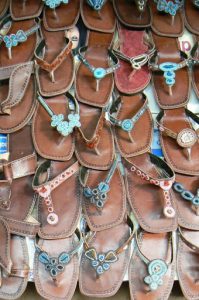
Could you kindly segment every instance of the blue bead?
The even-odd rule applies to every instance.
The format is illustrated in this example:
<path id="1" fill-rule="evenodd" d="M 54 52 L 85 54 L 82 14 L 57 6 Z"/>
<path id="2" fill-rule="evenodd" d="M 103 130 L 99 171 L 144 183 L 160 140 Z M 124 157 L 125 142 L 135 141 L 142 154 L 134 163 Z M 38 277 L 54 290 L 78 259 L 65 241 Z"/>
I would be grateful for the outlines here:
<path id="1" fill-rule="evenodd" d="M 44 264 L 51 262 L 50 261 L 49 255 L 45 252 L 41 252 L 39 255 L 39 261 Z"/>
<path id="2" fill-rule="evenodd" d="M 125 119 L 127 120 L 123 120 L 121 126 L 123 130 L 128 132 L 132 130 L 133 128 L 133 123 L 131 119 Z"/>
<path id="3" fill-rule="evenodd" d="M 99 267 L 99 262 L 96 260 L 95 260 L 91 262 L 92 265 L 95 269 L 98 265 Z"/>
<path id="4" fill-rule="evenodd" d="M 188 201 L 192 201 L 192 200 L 194 197 L 194 195 L 189 191 L 186 190 L 182 192 L 181 195 L 184 199 Z"/>
<path id="5" fill-rule="evenodd" d="M 70 259 L 70 255 L 69 254 L 64 252 L 65 253 L 60 254 L 59 259 L 58 257 L 59 263 L 61 263 L 65 264 L 69 263 Z"/>
<path id="6" fill-rule="evenodd" d="M 96 270 L 97 274 L 99 274 L 100 275 L 104 273 L 103 267 L 101 266 L 99 266 L 99 268 L 98 266 Z"/>
<path id="7" fill-rule="evenodd" d="M 182 193 L 184 190 L 184 186 L 181 184 L 176 182 L 176 183 L 173 184 L 173 189 L 177 192 Z"/>
<path id="8" fill-rule="evenodd" d="M 159 66 L 160 70 L 164 71 L 165 72 L 172 71 L 176 71 L 178 67 L 178 64 L 177 63 L 169 62 L 164 62 L 166 63 L 161 63 Z"/>
<path id="9" fill-rule="evenodd" d="M 103 265 L 103 269 L 106 271 L 110 268 L 110 264 L 108 263 L 104 263 Z"/>
<path id="10" fill-rule="evenodd" d="M 93 71 L 95 72 L 93 73 L 95 78 L 97 79 L 101 79 L 104 78 L 105 74 L 106 76 L 106 72 L 104 68 L 97 68 Z"/>
<path id="11" fill-rule="evenodd" d="M 199 206 L 199 198 L 198 197 L 194 197 L 194 200 L 193 198 L 192 202 L 195 206 Z"/>
<path id="12" fill-rule="evenodd" d="M 103 254 L 99 254 L 98 256 L 98 260 L 101 262 L 103 262 L 105 259 L 105 255 Z"/>
<path id="13" fill-rule="evenodd" d="M 104 204 L 104 203 L 102 200 L 98 200 L 96 203 L 97 207 L 99 208 L 103 208 Z"/>

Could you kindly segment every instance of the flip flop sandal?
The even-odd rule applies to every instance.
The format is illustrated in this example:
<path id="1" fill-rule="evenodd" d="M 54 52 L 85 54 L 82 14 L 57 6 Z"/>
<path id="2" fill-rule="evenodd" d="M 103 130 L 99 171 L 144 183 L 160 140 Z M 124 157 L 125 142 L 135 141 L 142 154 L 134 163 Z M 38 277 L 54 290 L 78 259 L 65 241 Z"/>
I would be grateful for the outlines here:
<path id="1" fill-rule="evenodd" d="M 109 119 L 111 123 L 114 127 L 115 138 L 117 146 L 119 151 L 123 157 L 129 157 L 141 154 L 150 150 L 150 147 L 152 139 L 152 130 L 153 124 L 152 117 L 150 111 L 148 107 L 148 100 L 144 94 L 139 94 L 131 96 L 120 96 L 113 104 L 110 111 L 109 115 Z M 145 130 L 145 135 L 141 134 L 143 127 Z M 117 115 L 114 117 L 114 113 Z"/>
<path id="2" fill-rule="evenodd" d="M 199 135 L 198 131 L 194 129 L 192 122 L 195 122 L 195 124 L 199 124 L 199 118 L 189 110 L 182 108 L 172 110 L 165 110 L 164 112 L 160 112 L 157 118 L 157 125 L 159 129 L 160 133 L 160 139 L 165 159 L 170 164 L 174 171 L 184 174 L 189 175 L 199 175 L 199 162 L 198 157 L 199 145 L 198 141 Z"/>
<path id="3" fill-rule="evenodd" d="M 81 259 L 80 268 L 79 284 L 80 292 L 84 295 L 92 297 L 109 297 L 115 295 L 122 283 L 125 274 L 127 270 L 130 259 L 130 244 L 134 235 L 134 227 L 131 233 L 128 224 L 124 222 L 118 225 L 100 232 L 91 232 L 86 236 L 84 244 L 84 252 Z"/>
<path id="4" fill-rule="evenodd" d="M 127 29 L 123 27 L 119 26 L 118 28 L 119 38 L 119 47 L 115 47 L 114 50 L 115 55 L 119 58 L 120 62 L 120 66 L 115 72 L 115 82 L 117 89 L 121 92 L 125 94 L 131 94 L 136 93 L 142 90 L 149 84 L 151 77 L 150 71 L 147 66 L 148 62 L 155 52 L 155 46 L 149 41 L 149 37 L 145 31 L 135 31 Z"/>
<path id="5" fill-rule="evenodd" d="M 41 105 L 37 106 L 35 114 L 33 118 L 32 128 L 32 132 L 33 140 L 35 148 L 39 155 L 47 159 L 62 161 L 66 161 L 72 158 L 74 150 L 74 139 L 72 133 L 75 127 L 79 127 L 81 126 L 79 114 L 79 107 L 77 102 L 74 97 L 70 93 L 65 93 L 67 94 L 45 99 L 38 95 L 38 100 Z M 68 120 L 69 121 L 64 120 L 66 115 Z"/>
<path id="6" fill-rule="evenodd" d="M 82 0 L 80 3 L 81 16 L 86 27 L 89 29 L 101 32 L 108 33 L 114 32 L 116 24 L 116 19 L 113 7 L 111 1 L 101 0 Z"/>
<path id="7" fill-rule="evenodd" d="M 146 153 L 141 155 L 126 159 L 124 162 L 126 169 L 126 175 L 127 197 L 134 213 L 142 229 L 151 233 L 160 233 L 174 231 L 177 227 L 177 221 L 175 208 L 175 204 L 173 200 L 174 196 L 173 196 L 171 187 L 175 179 L 172 169 L 160 158 L 150 153 Z"/>
<path id="8" fill-rule="evenodd" d="M 73 158 L 68 162 L 45 161 L 41 163 L 36 172 L 33 181 L 33 189 L 38 195 L 39 207 L 38 209 L 39 219 L 41 226 L 38 233 L 41 238 L 46 239 L 57 239 L 64 238 L 71 235 L 76 229 L 80 214 L 80 196 L 78 176 L 79 169 L 79 165 L 75 158 Z"/>
<path id="9" fill-rule="evenodd" d="M 154 92 L 154 94 L 159 106 L 164 109 L 169 109 L 173 108 L 184 107 L 188 103 L 190 91 L 191 83 L 189 72 L 189 68 L 192 64 L 192 59 L 187 58 L 186 54 L 179 50 L 178 42 L 176 38 L 159 37 L 154 34 L 153 36 L 154 42 L 156 46 L 157 51 L 157 55 L 152 58 L 149 63 L 150 68 L 153 72 L 152 77 L 152 81 Z M 183 85 L 181 84 L 183 81 Z"/>
<path id="10" fill-rule="evenodd" d="M 35 86 L 35 82 L 32 73 L 34 72 L 33 67 L 33 62 L 29 62 L 9 67 L 0 68 L 0 126 L 0 133 L 11 133 L 19 130 L 27 124 L 31 119 L 36 107 Z"/>
<path id="11" fill-rule="evenodd" d="M 171 292 L 175 277 L 175 273 L 176 261 L 174 253 L 174 242 L 173 233 L 159 233 L 155 234 L 143 232 L 139 232 L 141 233 L 136 237 L 136 242 L 129 269 L 129 280 L 131 299 L 141 300 L 146 299 L 154 300 L 159 299 L 163 299 L 165 300 L 169 298 Z"/>
<path id="12" fill-rule="evenodd" d="M 185 1 L 185 6 L 184 10 L 185 14 L 185 24 L 188 30 L 195 34 L 199 35 L 199 28 L 198 19 L 199 5 L 199 1 L 197 0 L 189 0 Z"/>
<path id="13" fill-rule="evenodd" d="M 184 0 L 168 0 L 170 1 L 164 0 L 152 0 L 150 3 L 152 19 L 152 23 L 151 27 L 152 29 L 157 35 L 169 37 L 179 37 L 183 35 L 184 29 L 184 17 L 182 9 Z"/>
<path id="14" fill-rule="evenodd" d="M 173 185 L 173 189 L 175 193 L 175 202 L 177 206 L 178 216 L 178 223 L 181 227 L 192 230 L 199 230 L 199 198 L 198 181 L 198 177 L 194 176 L 193 177 L 179 174 L 176 174 L 176 181 Z"/>
<path id="15" fill-rule="evenodd" d="M 26 287 L 27 287 L 29 270 L 29 262 L 28 251 L 26 242 L 25 237 L 21 237 L 13 235 L 12 234 L 10 241 L 10 254 L 12 265 L 11 271 L 9 275 L 0 267 L 1 278 L 0 283 L 0 298 L 3 299 L 16 299 L 20 298 L 25 291 Z"/>
<path id="16" fill-rule="evenodd" d="M 179 281 L 182 291 L 184 295 L 187 300 L 197 300 L 199 297 L 199 287 L 198 283 L 199 273 L 198 269 L 199 253 L 199 232 L 197 231 L 183 230 L 183 232 L 180 228 L 179 239 L 177 257 L 177 272 Z"/>
<path id="17" fill-rule="evenodd" d="M 196 44 L 192 49 L 192 55 L 193 61 L 192 59 L 193 64 L 192 73 L 192 82 L 194 90 L 198 98 L 199 98 L 199 80 L 198 82 L 199 74 L 199 36 L 196 36 Z"/>
<path id="18" fill-rule="evenodd" d="M 40 93 L 43 96 L 50 97 L 62 94 L 69 90 L 72 85 L 74 78 L 74 59 L 72 55 L 72 41 L 65 37 L 64 31 L 54 33 L 43 30 L 42 33 L 44 36 L 45 40 L 42 40 L 38 45 L 35 51 L 36 77 Z M 62 75 L 65 74 L 65 76 Z"/>
<path id="19" fill-rule="evenodd" d="M 9 7 L 9 1 L 11 0 L 1 0 L 0 3 L 0 18 L 2 18 L 6 13 Z"/>
<path id="20" fill-rule="evenodd" d="M 42 12 L 43 6 L 43 4 L 42 0 L 36 0 L 38 1 L 32 0 L 24 0 L 20 1 L 16 0 L 10 0 L 10 13 L 12 17 L 13 20 L 23 20 L 30 19 L 38 17 Z"/>
<path id="21" fill-rule="evenodd" d="M 29 125 L 20 130 L 9 135 L 9 141 L 8 152 L 9 161 L 5 161 L 2 163 L 2 167 L 0 185 L 0 214 L 7 222 L 11 232 L 18 235 L 34 237 L 38 231 L 39 227 L 39 224 L 32 215 L 36 200 L 31 186 L 33 175 L 35 172 L 37 165 L 37 160 L 32 143 Z"/>
<path id="22" fill-rule="evenodd" d="M 79 54 L 80 64 L 77 70 L 75 83 L 76 89 L 76 95 L 79 101 L 83 103 L 89 104 L 93 106 L 102 107 L 106 106 L 108 103 L 114 87 L 114 81 L 113 74 L 119 67 L 119 60 L 112 51 L 107 49 L 105 46 L 100 44 L 98 45 L 82 47 L 79 50 Z M 86 52 L 85 56 L 82 55 L 83 52 Z"/>
<path id="23" fill-rule="evenodd" d="M 0 256 L 0 288 L 2 283 L 2 278 L 1 269 L 3 269 L 6 273 L 7 274 L 11 273 L 12 264 L 10 256 L 10 241 L 11 237 L 10 232 L 8 225 L 5 220 L 1 217 L 0 218 L 0 235 L 1 239 Z"/>
<path id="24" fill-rule="evenodd" d="M 40 26 L 34 19 L 22 21 L 17 22 L 12 20 L 10 16 L 6 16 L 0 24 L 0 28 L 7 28 L 5 35 L 0 35 L 1 44 L 0 51 L 0 67 L 5 67 L 31 61 L 34 55 L 34 51 L 37 43 L 38 35 L 38 30 Z"/>
<path id="25" fill-rule="evenodd" d="M 83 206 L 84 211 L 85 215 L 89 228 L 93 231 L 99 231 L 107 229 L 117 225 L 121 223 L 124 219 L 125 214 L 126 210 L 126 197 L 125 188 L 122 176 L 119 167 L 120 160 L 120 156 L 117 155 L 109 171 L 105 171 L 89 170 L 85 168 L 82 168 L 80 174 L 80 182 L 82 186 Z"/>
<path id="26" fill-rule="evenodd" d="M 71 299 L 75 291 L 78 279 L 78 253 L 82 245 L 82 239 L 74 233 L 73 235 L 67 238 L 58 240 L 42 240 L 41 238 L 36 246 L 36 249 L 34 263 L 34 276 L 36 289 L 40 296 L 46 299 L 52 300 L 56 300 Z"/>
<path id="27" fill-rule="evenodd" d="M 119 21 L 124 25 L 128 27 L 139 28 L 143 28 L 150 27 L 151 25 L 151 12 L 150 7 L 147 3 L 147 0 L 130 0 L 132 1 L 124 0 L 113 0 L 113 5 L 117 16 Z"/>
<path id="28" fill-rule="evenodd" d="M 82 166 L 93 169 L 102 170 L 109 170 L 113 162 L 115 151 L 114 140 L 110 124 L 107 121 L 105 117 L 106 109 L 94 108 L 84 104 L 80 104 L 81 127 L 77 128 L 75 136 L 75 153 L 78 159 Z"/>
<path id="29" fill-rule="evenodd" d="M 79 18 L 80 10 L 80 0 L 43 0 L 45 4 L 45 7 L 43 13 L 44 28 L 49 31 L 54 31 L 65 30 L 71 28 L 75 26 Z"/>

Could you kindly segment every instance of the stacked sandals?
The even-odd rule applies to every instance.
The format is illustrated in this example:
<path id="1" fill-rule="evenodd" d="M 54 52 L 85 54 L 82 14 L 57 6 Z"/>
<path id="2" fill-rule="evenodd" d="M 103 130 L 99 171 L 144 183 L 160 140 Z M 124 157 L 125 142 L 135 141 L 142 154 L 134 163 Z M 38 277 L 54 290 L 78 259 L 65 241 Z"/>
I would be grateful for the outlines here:
<path id="1" fill-rule="evenodd" d="M 86 296 L 103 298 L 115 295 L 128 272 L 131 299 L 168 299 L 177 274 L 185 299 L 199 299 L 199 185 L 199 118 L 187 108 L 192 85 L 199 98 L 199 1 L 195 0 L 139 0 L 18 0 L 0 0 L 0 150 L 1 168 L 0 191 L 0 299 L 18 299 L 26 289 L 29 276 L 32 271 L 37 292 L 44 298 L 50 300 L 71 299 L 79 281 L 80 292 Z M 153 121 L 147 97 L 143 92 L 151 81 L 154 96 L 161 110 L 156 120 L 165 161 L 150 152 L 153 134 Z M 183 35 L 186 27 L 193 35 L 195 42 L 189 55 L 181 51 L 178 38 Z M 34 253 L 34 267 L 30 267 L 29 254 L 32 243 Z"/>

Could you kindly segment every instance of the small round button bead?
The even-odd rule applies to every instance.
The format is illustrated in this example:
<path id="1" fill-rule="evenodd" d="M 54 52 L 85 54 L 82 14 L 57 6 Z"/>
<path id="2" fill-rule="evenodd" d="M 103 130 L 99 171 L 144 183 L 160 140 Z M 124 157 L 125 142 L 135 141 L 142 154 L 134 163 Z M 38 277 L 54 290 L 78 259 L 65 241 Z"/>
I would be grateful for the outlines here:
<path id="1" fill-rule="evenodd" d="M 58 216 L 54 213 L 50 213 L 47 218 L 47 222 L 51 225 L 56 225 L 58 222 Z"/>
<path id="2" fill-rule="evenodd" d="M 93 73 L 95 78 L 97 79 L 101 79 L 104 78 L 105 74 L 106 76 L 106 72 L 105 69 L 101 68 L 97 68 L 93 71 L 95 72 Z"/>
<path id="3" fill-rule="evenodd" d="M 128 132 L 132 130 L 133 128 L 133 124 L 132 120 L 128 119 L 124 120 L 123 119 L 121 126 L 124 131 L 128 131 Z"/>

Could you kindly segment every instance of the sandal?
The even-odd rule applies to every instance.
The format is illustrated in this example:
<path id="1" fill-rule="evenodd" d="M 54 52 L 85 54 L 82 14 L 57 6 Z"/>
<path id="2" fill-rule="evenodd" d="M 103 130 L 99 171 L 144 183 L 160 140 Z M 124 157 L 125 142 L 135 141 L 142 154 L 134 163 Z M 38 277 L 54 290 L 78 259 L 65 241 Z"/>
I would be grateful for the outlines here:
<path id="1" fill-rule="evenodd" d="M 0 51 L 0 67 L 6 67 L 11 65 L 15 65 L 31 61 L 34 55 L 34 51 L 37 43 L 38 35 L 38 30 L 40 26 L 34 19 L 22 21 L 17 22 L 12 20 L 10 16 L 6 16 L 0 24 L 0 28 L 6 27 L 7 29 L 4 35 L 0 35 L 1 44 Z"/>
<path id="2" fill-rule="evenodd" d="M 74 78 L 74 60 L 72 54 L 72 41 L 65 37 L 64 32 L 48 32 L 42 28 L 42 33 L 44 36 L 45 40 L 42 40 L 38 45 L 35 51 L 36 77 L 40 93 L 43 96 L 50 97 L 62 94 L 69 90 L 72 85 Z M 43 54 L 41 58 L 40 54 Z M 43 51 L 45 48 L 45 52 Z M 65 76 L 62 75 L 65 74 Z"/>
<path id="3" fill-rule="evenodd" d="M 179 50 L 178 40 L 174 38 L 160 37 L 154 34 L 153 36 L 157 51 L 157 54 L 150 60 L 149 65 L 153 72 L 152 77 L 152 82 L 154 90 L 155 97 L 158 104 L 162 109 L 168 109 L 182 107 L 186 106 L 188 102 L 190 93 L 191 81 L 190 82 L 189 68 L 192 64 L 192 59 L 187 58 L 186 54 Z M 169 44 L 169 47 L 166 46 Z M 183 81 L 183 85 L 181 84 Z"/>
<path id="4" fill-rule="evenodd" d="M 188 30 L 195 34 L 199 35 L 199 28 L 198 19 L 199 5 L 199 1 L 197 0 L 189 0 L 185 1 L 185 6 L 184 10 L 185 14 L 185 24 Z"/>
<path id="5" fill-rule="evenodd" d="M 80 163 L 84 166 L 88 168 L 100 170 L 109 170 L 113 162 L 115 151 L 114 140 L 110 124 L 107 121 L 105 117 L 106 109 L 94 108 L 84 104 L 80 104 L 81 127 L 76 129 L 75 140 L 75 153 Z"/>
<path id="6" fill-rule="evenodd" d="M 196 43 L 192 50 L 192 54 L 191 52 L 192 58 L 192 67 L 193 65 L 192 72 L 192 82 L 194 90 L 198 98 L 199 98 L 199 83 L 198 79 L 199 73 L 199 36 L 196 36 Z"/>
<path id="7" fill-rule="evenodd" d="M 199 298 L 199 289 L 198 282 L 199 274 L 198 270 L 199 254 L 199 235 L 198 231 L 183 230 L 183 232 L 179 227 L 179 239 L 177 257 L 177 273 L 180 285 L 185 298 L 188 300 L 195 300 Z"/>
<path id="8" fill-rule="evenodd" d="M 81 294 L 91 297 L 109 297 L 115 295 L 122 283 L 125 274 L 127 270 L 130 259 L 130 248 L 129 246 L 134 236 L 134 228 L 130 230 L 129 226 L 124 221 L 121 224 L 103 231 L 95 232 L 89 232 L 86 236 L 84 242 L 84 252 L 82 256 L 80 266 L 79 286 Z"/>
<path id="9" fill-rule="evenodd" d="M 99 0 L 82 0 L 80 3 L 81 16 L 86 27 L 89 29 L 101 32 L 108 33 L 114 32 L 116 24 L 116 19 L 111 1 Z"/>
<path id="10" fill-rule="evenodd" d="M 147 4 L 147 0 L 130 0 L 132 1 L 124 0 L 113 0 L 114 9 L 119 21 L 124 25 L 128 27 L 139 28 L 143 28 L 150 27 L 151 25 L 151 14 L 150 5 Z"/>
<path id="11" fill-rule="evenodd" d="M 158 35 L 160 36 L 173 37 L 179 37 L 183 35 L 184 31 L 184 18 L 182 10 L 184 0 L 172 0 L 174 1 L 168 0 L 170 1 L 164 0 L 152 0 L 150 3 L 152 14 L 151 12 L 152 18 L 152 23 L 151 27 L 154 32 Z"/>
<path id="12" fill-rule="evenodd" d="M 118 26 L 119 40 L 119 47 L 114 47 L 114 51 L 115 55 L 119 58 L 120 62 L 120 66 L 115 72 L 115 82 L 117 89 L 121 92 L 125 94 L 131 94 L 136 93 L 144 89 L 149 83 L 151 78 L 150 71 L 147 66 L 148 62 L 155 52 L 155 46 L 149 41 L 149 37 L 145 31 L 138 31 L 130 30 L 120 26 Z"/>
<path id="13" fill-rule="evenodd" d="M 32 74 L 34 70 L 33 69 L 33 62 L 28 62 L 10 67 L 0 68 L 0 129 L 0 133 L 11 133 L 21 129 L 30 121 L 34 112 L 36 107 L 35 86 L 35 82 Z"/>
<path id="14" fill-rule="evenodd" d="M 138 94 L 131 96 L 121 96 L 113 103 L 109 113 L 109 119 L 111 123 L 114 127 L 115 138 L 117 146 L 119 151 L 123 157 L 129 157 L 141 154 L 150 150 L 151 140 L 152 142 L 152 129 L 153 125 L 152 118 L 150 111 L 148 107 L 148 100 L 144 94 Z M 145 135 L 140 134 L 143 128 L 145 129 Z M 114 113 L 117 115 L 114 117 Z"/>
<path id="15" fill-rule="evenodd" d="M 159 129 L 160 133 L 160 139 L 164 156 L 166 160 L 176 172 L 188 175 L 199 175 L 199 167 L 198 154 L 199 148 L 198 139 L 199 137 L 198 130 L 194 130 L 194 124 L 199 124 L 199 118 L 188 109 L 180 108 L 173 110 L 166 110 L 159 113 L 157 117 L 157 125 Z"/>
<path id="16" fill-rule="evenodd" d="M 22 129 L 9 135 L 8 156 L 9 160 L 2 163 L 2 168 L 0 184 L 0 214 L 6 221 L 10 229 L 11 233 L 25 236 L 34 237 L 38 231 L 39 227 L 39 224 L 33 216 L 33 210 L 35 206 L 35 199 L 33 191 L 31 187 L 32 179 L 37 166 L 37 160 L 32 143 L 30 126 L 26 126 Z"/>
<path id="17" fill-rule="evenodd" d="M 58 240 L 46 240 L 40 239 L 38 243 L 35 245 L 36 249 L 34 261 L 34 275 L 36 290 L 40 296 L 46 299 L 52 300 L 56 300 L 71 299 L 75 291 L 78 279 L 78 253 L 82 245 L 82 239 L 78 232 L 67 238 L 62 239 Z"/>
<path id="18" fill-rule="evenodd" d="M 79 119 L 79 107 L 77 101 L 71 94 L 67 93 L 66 94 L 50 98 L 44 100 L 39 94 L 38 99 L 41 105 L 38 105 L 33 119 L 32 128 L 32 132 L 33 140 L 35 148 L 39 155 L 47 159 L 62 161 L 66 161 L 72 158 L 74 150 L 74 139 L 72 133 L 75 127 L 81 126 Z M 64 116 L 67 116 L 68 121 L 64 121 Z"/>
<path id="19" fill-rule="evenodd" d="M 173 231 L 177 228 L 177 223 L 175 207 L 173 202 L 172 185 L 175 179 L 172 169 L 160 158 L 150 153 L 146 153 L 141 155 L 126 159 L 124 162 L 126 169 L 126 175 L 127 197 L 134 213 L 141 227 L 146 231 L 152 233 L 161 233 Z"/>
<path id="20" fill-rule="evenodd" d="M 123 221 L 126 210 L 126 197 L 125 188 L 119 165 L 121 163 L 119 154 L 117 155 L 109 171 L 104 171 L 90 170 L 83 167 L 80 172 L 80 182 L 82 186 L 83 208 L 85 215 L 89 228 L 93 231 L 99 231 L 104 230 L 110 228 L 119 224 Z"/>
<path id="21" fill-rule="evenodd" d="M 41 163 L 36 172 L 32 183 L 33 189 L 38 195 L 37 200 L 39 200 L 38 210 L 39 220 L 41 225 L 38 233 L 41 238 L 46 239 L 61 239 L 70 236 L 74 231 L 77 226 L 80 214 L 80 196 L 78 180 L 79 165 L 75 158 L 73 158 L 68 162 L 45 161 Z"/>
<path id="22" fill-rule="evenodd" d="M 75 26 L 79 18 L 80 10 L 80 0 L 43 0 L 45 7 L 43 12 L 43 16 L 44 26 L 47 31 L 56 31 L 65 30 L 71 28 Z"/>
<path id="23" fill-rule="evenodd" d="M 32 0 L 24 0 L 20 1 L 16 0 L 10 0 L 10 13 L 12 17 L 13 20 L 25 20 L 34 18 L 39 17 L 39 16 L 42 12 L 43 8 L 43 4 L 42 0 L 36 0 L 38 1 Z"/>
<path id="24" fill-rule="evenodd" d="M 0 288 L 2 283 L 2 278 L 1 271 L 3 269 L 7 275 L 11 273 L 12 264 L 10 256 L 10 244 L 11 236 L 10 231 L 8 225 L 5 220 L 1 217 L 0 218 L 0 235 L 1 239 L 0 256 Z"/>
<path id="25" fill-rule="evenodd" d="M 154 300 L 159 299 L 163 299 L 165 300 L 169 298 L 175 278 L 175 273 L 176 261 L 174 253 L 174 240 L 173 233 L 161 233 L 153 234 L 141 231 L 139 235 L 136 232 L 136 242 L 132 256 L 130 265 L 129 270 L 129 280 L 131 299 L 135 299 L 139 300 L 148 299 Z"/>
<path id="26" fill-rule="evenodd" d="M 7 11 L 9 7 L 9 0 L 1 0 L 0 3 L 0 18 L 3 18 Z"/>

